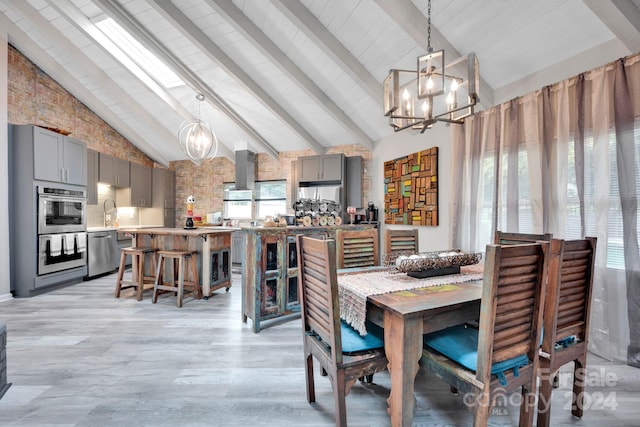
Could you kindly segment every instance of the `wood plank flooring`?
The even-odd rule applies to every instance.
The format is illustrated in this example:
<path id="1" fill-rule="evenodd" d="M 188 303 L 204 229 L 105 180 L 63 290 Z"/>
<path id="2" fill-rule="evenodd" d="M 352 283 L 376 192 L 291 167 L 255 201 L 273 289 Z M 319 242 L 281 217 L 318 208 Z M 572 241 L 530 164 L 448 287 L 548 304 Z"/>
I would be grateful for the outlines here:
<path id="1" fill-rule="evenodd" d="M 312 405 L 306 402 L 300 319 L 295 319 L 273 325 L 255 335 L 241 320 L 241 277 L 236 275 L 230 292 L 218 291 L 208 300 L 187 300 L 182 310 L 175 307 L 175 297 L 164 294 L 156 305 L 152 304 L 149 291 L 140 303 L 129 289 L 118 299 L 114 299 L 115 273 L 28 299 L 16 299 L 0 304 L 0 320 L 8 325 L 8 379 L 12 386 L 0 401 L 0 426 L 331 426 L 335 424 L 333 395 L 327 378 L 316 375 L 317 402 Z M 560 387 L 553 392 L 552 426 L 640 426 L 640 370 L 590 355 L 587 393 L 590 407 L 581 421 L 572 417 L 569 410 L 570 377 L 565 366 Z M 464 426 L 472 424 L 472 416 L 465 408 L 462 395 L 454 396 L 443 382 L 421 370 L 416 381 L 416 398 L 415 426 Z M 373 385 L 356 384 L 347 398 L 349 426 L 389 426 L 386 404 L 390 376 L 385 372 L 375 375 Z M 490 420 L 490 425 L 517 425 L 517 409 L 512 406 L 497 408 Z"/>

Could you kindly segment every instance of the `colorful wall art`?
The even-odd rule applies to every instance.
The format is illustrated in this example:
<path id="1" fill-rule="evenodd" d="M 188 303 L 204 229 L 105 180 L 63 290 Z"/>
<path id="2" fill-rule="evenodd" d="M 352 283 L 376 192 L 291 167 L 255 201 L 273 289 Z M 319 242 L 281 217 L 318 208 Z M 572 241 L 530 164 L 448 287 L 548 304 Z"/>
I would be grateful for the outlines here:
<path id="1" fill-rule="evenodd" d="M 434 147 L 404 157 L 384 162 L 385 206 L 385 224 L 438 226 L 438 148 Z"/>

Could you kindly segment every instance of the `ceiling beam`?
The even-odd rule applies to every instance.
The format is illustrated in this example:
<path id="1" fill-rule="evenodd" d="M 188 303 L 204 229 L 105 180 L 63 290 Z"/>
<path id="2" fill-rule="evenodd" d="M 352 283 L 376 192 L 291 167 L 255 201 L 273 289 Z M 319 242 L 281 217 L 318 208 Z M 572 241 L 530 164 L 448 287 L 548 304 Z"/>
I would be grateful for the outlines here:
<path id="1" fill-rule="evenodd" d="M 277 160 L 279 152 L 257 131 L 234 110 L 226 101 L 168 49 L 116 2 L 109 0 L 93 0 L 97 5 L 131 34 L 142 44 L 160 58 L 170 67 L 196 92 L 205 95 L 205 100 L 239 127 L 271 156 Z"/>
<path id="2" fill-rule="evenodd" d="M 306 144 L 318 154 L 323 154 L 327 149 L 301 125 L 257 83 L 216 44 L 173 4 L 169 2 L 154 0 L 148 0 L 149 4 L 161 14 L 165 19 L 173 24 L 177 29 L 214 62 L 218 63 L 226 72 L 230 76 L 240 83 L 268 109 L 285 123 L 291 130 L 299 135 Z"/>
<path id="3" fill-rule="evenodd" d="M 411 0 L 375 0 L 379 7 L 420 46 L 427 52 L 428 46 L 427 34 L 425 30 L 428 26 L 427 20 L 423 13 L 413 4 Z M 448 57 L 457 58 L 462 56 L 451 43 L 432 25 L 431 30 L 432 45 L 439 49 L 444 49 Z M 480 81 L 479 96 L 480 104 L 487 108 L 494 105 L 494 90 L 482 77 L 482 63 L 481 58 L 478 58 L 480 65 Z"/>
<path id="4" fill-rule="evenodd" d="M 161 165 L 168 166 L 169 160 L 163 156 L 150 144 L 134 130 L 114 113 L 64 67 L 52 58 L 50 54 L 40 47 L 26 34 L 15 26 L 8 31 L 10 41 L 57 82 L 76 97 L 149 157 Z M 56 29 L 37 11 L 30 6 L 28 2 L 12 2 L 6 4 L 10 9 L 33 27 L 45 38 L 53 43 L 61 50 L 73 54 L 75 60 L 94 78 L 110 91 L 119 102 L 129 105 L 133 112 L 142 116 L 150 116 L 142 107 L 116 84 L 83 53 Z M 150 117 L 159 129 L 165 129 L 154 119 Z M 159 131 L 160 137 L 170 137 L 165 133 Z"/>
<path id="5" fill-rule="evenodd" d="M 582 0 L 585 4 L 609 29 L 629 50 L 631 54 L 640 51 L 640 11 L 632 0 Z"/>
<path id="6" fill-rule="evenodd" d="M 322 23 L 301 3 L 283 0 L 271 0 L 272 5 L 275 7 L 299 28 L 304 30 L 304 34 L 308 37 L 318 46 L 322 49 L 324 53 L 340 66 L 375 102 L 381 102 L 383 90 L 382 85 Z"/>
<path id="7" fill-rule="evenodd" d="M 206 0 L 207 3 L 254 46 L 285 74 L 295 82 L 301 89 L 318 102 L 321 107 L 339 123 L 355 138 L 354 142 L 370 150 L 373 150 L 373 141 L 344 111 L 337 106 L 325 92 L 321 89 L 273 42 L 232 2 L 225 0 Z"/>

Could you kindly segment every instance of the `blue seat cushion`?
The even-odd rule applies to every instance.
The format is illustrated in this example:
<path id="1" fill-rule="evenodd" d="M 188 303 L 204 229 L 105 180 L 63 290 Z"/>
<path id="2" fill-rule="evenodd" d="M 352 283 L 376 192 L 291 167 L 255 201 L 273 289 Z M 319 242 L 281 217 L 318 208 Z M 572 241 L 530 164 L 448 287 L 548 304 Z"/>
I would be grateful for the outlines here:
<path id="1" fill-rule="evenodd" d="M 556 342 L 554 349 L 557 351 L 563 348 L 566 348 L 576 343 L 577 339 L 576 337 L 572 335 Z"/>
<path id="2" fill-rule="evenodd" d="M 342 352 L 347 354 L 360 352 L 368 350 L 383 348 L 384 346 L 384 333 L 382 328 L 370 322 L 365 322 L 367 333 L 365 336 L 361 336 L 358 331 L 357 331 L 344 321 L 341 320 Z"/>
<path id="3" fill-rule="evenodd" d="M 426 335 L 424 337 L 424 345 L 446 356 L 450 359 L 470 370 L 475 372 L 477 370 L 478 342 L 478 329 L 466 327 L 463 325 L 459 325 Z M 497 376 L 501 385 L 506 385 L 506 379 L 503 372 L 513 369 L 515 376 L 518 376 L 518 368 L 528 365 L 529 361 L 526 353 L 515 357 L 492 365 L 491 373 Z"/>

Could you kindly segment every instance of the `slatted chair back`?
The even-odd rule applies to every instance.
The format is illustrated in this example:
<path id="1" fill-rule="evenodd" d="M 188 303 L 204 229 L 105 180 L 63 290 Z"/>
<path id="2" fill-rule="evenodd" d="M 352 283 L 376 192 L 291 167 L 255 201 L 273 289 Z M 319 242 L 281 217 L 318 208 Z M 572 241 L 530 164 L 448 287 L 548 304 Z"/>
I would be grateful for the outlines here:
<path id="1" fill-rule="evenodd" d="M 347 426 L 345 398 L 354 383 L 359 378 L 371 383 L 374 373 L 385 369 L 388 363 L 384 349 L 384 343 L 381 331 L 374 332 L 367 327 L 369 332 L 364 338 L 352 328 L 340 321 L 338 287 L 336 268 L 336 244 L 334 240 L 321 240 L 299 235 L 297 239 L 299 293 L 300 297 L 306 367 L 305 374 L 307 389 L 307 398 L 310 403 L 315 401 L 314 369 L 313 358 L 315 358 L 332 383 L 336 410 L 336 426 Z"/>
<path id="2" fill-rule="evenodd" d="M 336 229 L 336 240 L 337 262 L 338 268 L 353 268 L 379 265 L 379 253 L 378 230 L 373 228 L 361 230 L 354 230 Z"/>
<path id="3" fill-rule="evenodd" d="M 537 241 L 549 241 L 553 238 L 551 233 L 539 234 L 513 233 L 509 232 L 495 231 L 494 244 L 507 245 L 534 243 Z"/>
<path id="4" fill-rule="evenodd" d="M 331 347 L 331 355 L 334 363 L 342 363 L 340 323 L 335 253 L 335 240 L 323 240 L 312 238 L 301 238 L 299 235 L 298 240 L 299 261 L 298 268 L 299 290 L 303 328 L 305 334 L 314 334 Z"/>
<path id="5" fill-rule="evenodd" d="M 597 238 L 588 237 L 584 239 L 564 241 L 556 238 L 551 241 L 547 294 L 544 317 L 544 335 L 540 362 L 541 366 L 541 380 L 538 419 L 538 426 L 549 426 L 552 377 L 561 366 L 569 362 L 574 361 L 574 375 L 572 413 L 578 417 L 582 416 L 584 387 L 583 376 L 579 371 L 585 367 L 587 354 L 589 323 Z"/>
<path id="6" fill-rule="evenodd" d="M 479 329 L 461 326 L 451 328 L 425 336 L 425 347 L 422 360 L 426 367 L 455 388 L 471 395 L 474 404 L 474 426 L 486 426 L 495 400 L 506 393 L 522 388 L 522 396 L 520 408 L 520 426 L 531 426 L 533 422 L 534 403 L 537 393 L 538 356 L 543 318 L 543 307 L 546 285 L 548 242 L 539 242 L 531 244 L 511 245 L 487 245 L 486 249 Z M 477 349 L 477 357 L 473 356 Z"/>
<path id="7" fill-rule="evenodd" d="M 487 262 L 485 262 L 485 271 L 482 301 L 483 305 L 480 319 L 479 348 L 492 350 L 490 355 L 479 351 L 478 377 L 485 380 L 491 376 L 481 370 L 489 368 L 494 364 L 524 354 L 531 360 L 537 359 L 539 347 L 542 322 L 542 308 L 545 286 L 545 248 L 539 244 L 528 244 L 520 246 L 505 246 L 491 245 L 487 246 Z M 481 359 L 490 356 L 490 363 Z"/>
<path id="8" fill-rule="evenodd" d="M 400 255 L 408 253 L 419 253 L 419 230 L 417 229 L 406 230 L 390 229 L 385 229 L 384 233 L 385 237 L 385 253 L 387 257 Z"/>

